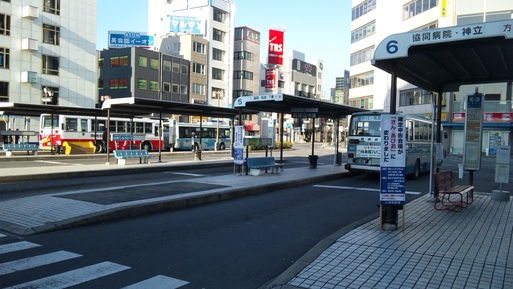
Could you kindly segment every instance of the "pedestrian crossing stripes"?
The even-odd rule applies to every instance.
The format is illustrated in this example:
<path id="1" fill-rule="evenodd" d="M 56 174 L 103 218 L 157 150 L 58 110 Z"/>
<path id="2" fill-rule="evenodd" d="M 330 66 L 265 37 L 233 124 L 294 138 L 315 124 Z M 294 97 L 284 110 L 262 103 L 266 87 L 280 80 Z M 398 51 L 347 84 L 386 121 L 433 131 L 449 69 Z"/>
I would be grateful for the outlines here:
<path id="1" fill-rule="evenodd" d="M 66 288 L 84 283 L 104 277 L 110 276 L 131 269 L 127 266 L 107 261 L 90 265 L 35 280 L 25 280 L 20 284 L 11 285 L 7 287 L 0 286 L 6 289 L 36 288 L 41 289 L 53 289 Z M 36 270 L 39 268 L 46 268 L 40 270 L 52 271 L 43 266 L 60 266 L 59 262 L 78 258 L 83 256 L 79 254 L 61 250 L 18 259 L 0 263 L 0 277 L 1 283 L 8 282 L 9 278 L 9 274 L 19 273 L 29 269 Z M 123 287 L 123 289 L 141 289 L 145 288 L 160 289 L 176 289 L 190 283 L 182 280 L 162 275 L 157 276 Z M 40 247 L 41 245 L 25 241 L 21 241 L 0 245 L 0 255 L 18 252 L 18 251 L 30 254 L 30 249 Z M 0 233 L 0 238 L 7 237 Z"/>

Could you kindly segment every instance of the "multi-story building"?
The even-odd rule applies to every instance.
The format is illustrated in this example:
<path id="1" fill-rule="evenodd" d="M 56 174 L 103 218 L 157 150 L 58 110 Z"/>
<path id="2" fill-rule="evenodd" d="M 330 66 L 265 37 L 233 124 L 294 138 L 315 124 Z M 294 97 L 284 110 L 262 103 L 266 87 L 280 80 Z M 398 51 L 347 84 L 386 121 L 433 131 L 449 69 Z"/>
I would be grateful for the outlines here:
<path id="1" fill-rule="evenodd" d="M 248 27 L 236 27 L 235 31 L 233 65 L 233 97 L 256 95 L 259 93 L 260 81 L 259 75 L 260 71 L 260 32 Z M 243 115 L 243 124 L 247 135 L 252 135 L 259 134 L 260 128 L 259 115 Z"/>
<path id="2" fill-rule="evenodd" d="M 99 51 L 98 71 L 98 81 L 99 101 L 109 98 L 134 97 L 168 101 L 185 102 L 189 102 L 190 62 L 185 59 L 164 54 L 155 51 L 134 47 L 129 48 L 111 49 Z"/>
<path id="3" fill-rule="evenodd" d="M 96 105 L 96 2 L 85 0 L 68 1 L 52 0 L 45 1 L 27 0 L 2 0 L 0 4 L 0 102 L 15 102 L 33 104 L 42 104 L 92 108 Z M 24 121 L 25 125 L 30 123 L 32 127 L 18 127 L 22 129 L 37 130 L 37 121 L 30 122 Z M 5 122 L 0 120 L 0 129 L 4 129 Z M 9 126 L 14 129 L 12 122 Z M 19 124 L 14 124 L 17 129 Z"/>
<path id="4" fill-rule="evenodd" d="M 348 105 L 349 103 L 349 71 L 345 69 L 344 73 L 344 77 L 336 77 L 336 83 L 335 88 L 331 88 L 330 102 L 343 105 Z"/>
<path id="5" fill-rule="evenodd" d="M 154 35 L 155 47 L 161 47 L 161 43 L 166 37 L 184 35 L 193 35 L 200 36 L 207 40 L 208 45 L 206 53 L 207 60 L 206 66 L 200 63 L 196 66 L 193 60 L 192 67 L 192 75 L 197 73 L 206 75 L 205 100 L 208 105 L 227 107 L 231 107 L 233 102 L 232 96 L 233 86 L 233 79 L 232 75 L 233 67 L 234 27 L 234 3 L 227 0 L 168 0 L 166 1 L 148 1 L 148 31 L 150 35 Z M 174 48 L 177 54 L 183 47 L 179 41 Z"/>
<path id="6" fill-rule="evenodd" d="M 511 19 L 513 14 L 513 2 L 497 0 L 468 0 L 464 1 L 418 0 L 388 1 L 382 0 L 352 0 L 352 9 L 350 60 L 350 91 L 349 105 L 362 108 L 390 110 L 390 74 L 372 66 L 371 61 L 374 55 L 374 49 L 386 37 L 392 34 L 411 31 L 507 19 Z M 494 115 L 494 113 L 512 113 L 511 95 L 512 83 L 497 83 L 493 84 L 471 85 L 461 86 L 457 92 L 447 92 L 443 94 L 442 122 L 447 137 L 444 141 L 445 150 L 460 155 L 463 151 L 464 130 L 461 116 L 464 111 L 464 99 L 466 95 L 474 93 L 476 88 L 485 95 L 485 112 Z M 397 101 L 397 110 L 406 113 L 430 117 L 433 111 L 432 104 L 432 94 L 436 93 L 416 87 L 399 79 L 397 85 L 397 95 L 393 96 Z M 483 154 L 495 142 L 508 146 L 511 141 L 512 123 L 492 118 L 484 122 L 483 139 Z"/>

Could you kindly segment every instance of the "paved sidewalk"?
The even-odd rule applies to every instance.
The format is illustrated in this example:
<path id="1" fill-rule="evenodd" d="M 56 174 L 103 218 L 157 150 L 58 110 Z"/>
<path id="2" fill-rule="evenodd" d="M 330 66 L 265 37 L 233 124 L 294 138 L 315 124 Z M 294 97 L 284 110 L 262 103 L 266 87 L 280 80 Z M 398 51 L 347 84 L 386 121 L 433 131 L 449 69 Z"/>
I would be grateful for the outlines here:
<path id="1" fill-rule="evenodd" d="M 475 193 L 475 202 L 461 212 L 437 211 L 433 208 L 432 197 L 426 195 L 406 205 L 406 224 L 396 231 L 384 231 L 379 228 L 379 219 L 375 219 L 347 232 L 343 231 L 335 241 L 314 259 L 306 254 L 295 269 L 302 268 L 300 272 L 286 272 L 265 288 L 310 288 L 314 289 L 323 288 L 513 288 L 513 248 L 512 244 L 513 216 L 513 205 L 511 201 L 493 201 L 489 194 Z"/>

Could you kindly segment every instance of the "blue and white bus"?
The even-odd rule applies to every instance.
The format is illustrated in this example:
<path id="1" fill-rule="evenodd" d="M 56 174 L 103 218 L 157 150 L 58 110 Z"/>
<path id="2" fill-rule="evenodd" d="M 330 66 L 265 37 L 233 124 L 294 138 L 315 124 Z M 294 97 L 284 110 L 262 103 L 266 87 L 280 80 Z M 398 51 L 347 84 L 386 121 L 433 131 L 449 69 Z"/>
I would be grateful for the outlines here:
<path id="1" fill-rule="evenodd" d="M 223 150 L 231 148 L 231 129 L 230 125 L 212 122 L 203 122 L 200 130 L 200 123 L 179 123 L 172 120 L 168 124 L 169 128 L 164 128 L 164 139 L 168 140 L 169 146 L 171 151 L 176 150 L 195 150 L 199 149 L 204 150 L 215 150 L 215 145 L 217 139 L 218 141 L 217 150 Z"/>
<path id="2" fill-rule="evenodd" d="M 381 128 L 381 115 L 390 113 L 386 112 L 369 111 L 371 112 L 360 112 L 352 114 L 349 125 L 347 151 L 348 161 L 345 167 L 348 171 L 380 172 Z M 429 171 L 431 162 L 432 130 L 432 120 L 405 115 L 406 119 L 406 134 L 404 139 L 406 140 L 406 162 L 405 173 L 417 178 L 421 172 Z"/>

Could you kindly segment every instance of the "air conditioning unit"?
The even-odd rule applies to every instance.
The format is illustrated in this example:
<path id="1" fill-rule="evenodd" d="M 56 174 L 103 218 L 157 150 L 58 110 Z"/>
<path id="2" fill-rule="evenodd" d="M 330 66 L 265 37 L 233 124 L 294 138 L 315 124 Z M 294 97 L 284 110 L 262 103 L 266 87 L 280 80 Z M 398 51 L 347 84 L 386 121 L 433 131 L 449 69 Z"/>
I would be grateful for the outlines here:
<path id="1" fill-rule="evenodd" d="M 22 8 L 22 17 L 24 18 L 35 19 L 39 18 L 39 8 L 31 5 L 27 5 Z"/>
<path id="2" fill-rule="evenodd" d="M 22 40 L 22 50 L 37 51 L 38 49 L 38 40 L 30 38 L 25 38 L 23 39 Z"/>

